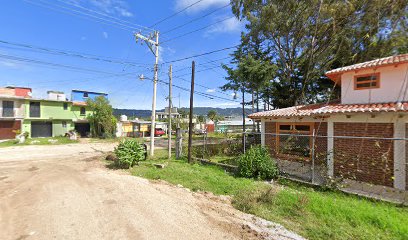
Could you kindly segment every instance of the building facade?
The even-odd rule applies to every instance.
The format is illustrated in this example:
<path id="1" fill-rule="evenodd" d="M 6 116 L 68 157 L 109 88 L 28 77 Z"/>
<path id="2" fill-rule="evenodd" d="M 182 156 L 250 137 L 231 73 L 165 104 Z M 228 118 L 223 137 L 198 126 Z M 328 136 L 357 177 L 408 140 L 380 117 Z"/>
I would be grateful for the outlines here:
<path id="1" fill-rule="evenodd" d="M 341 88 L 341 100 L 327 103 L 297 106 L 250 114 L 251 118 L 261 122 L 262 136 L 262 144 L 268 147 L 270 151 L 276 158 L 305 164 L 310 162 L 312 158 L 325 164 L 325 168 L 329 177 L 339 178 L 395 188 L 401 190 L 408 189 L 407 159 L 408 149 L 406 149 L 408 133 L 408 81 L 407 77 L 408 67 L 408 54 L 402 54 L 332 70 L 325 74 Z"/>

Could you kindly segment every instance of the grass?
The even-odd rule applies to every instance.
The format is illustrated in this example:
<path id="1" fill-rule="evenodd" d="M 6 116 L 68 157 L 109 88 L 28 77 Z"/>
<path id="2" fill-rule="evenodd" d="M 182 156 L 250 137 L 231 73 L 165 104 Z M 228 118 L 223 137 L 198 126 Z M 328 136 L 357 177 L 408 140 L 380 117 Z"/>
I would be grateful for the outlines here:
<path id="1" fill-rule="evenodd" d="M 17 140 L 10 140 L 2 142 L 0 142 L 0 147 L 10 147 L 15 146 L 34 145 L 58 145 L 63 144 L 78 143 L 78 141 L 76 140 L 70 140 L 69 138 L 63 137 L 55 137 L 51 138 L 32 138 L 26 139 L 25 143 L 19 144 Z M 52 142 L 55 141 L 57 142 Z"/>
<path id="2" fill-rule="evenodd" d="M 227 173 L 218 167 L 195 164 L 190 165 L 183 160 L 175 160 L 167 161 L 167 151 L 158 151 L 155 157 L 130 170 L 133 175 L 151 179 L 162 179 L 174 184 L 180 184 L 194 191 L 210 191 L 216 194 L 232 196 L 234 206 L 241 210 L 281 224 L 287 228 L 309 239 L 408 239 L 408 212 L 407 208 L 332 191 L 325 191 L 283 180 L 276 184 L 272 185 L 250 179 L 238 178 Z M 153 163 L 165 163 L 169 164 L 163 169 L 159 169 L 153 166 Z"/>

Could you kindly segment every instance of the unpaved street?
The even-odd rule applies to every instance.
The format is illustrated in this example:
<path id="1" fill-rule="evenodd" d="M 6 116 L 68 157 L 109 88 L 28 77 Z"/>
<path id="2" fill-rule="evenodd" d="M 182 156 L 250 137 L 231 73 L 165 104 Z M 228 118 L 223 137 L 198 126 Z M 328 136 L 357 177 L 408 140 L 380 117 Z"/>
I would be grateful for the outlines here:
<path id="1" fill-rule="evenodd" d="M 133 239 L 287 239 L 300 238 L 281 227 L 235 210 L 230 204 L 227 198 L 216 197 L 210 194 L 200 193 L 192 193 L 186 189 L 160 182 L 153 182 L 128 175 L 124 172 L 106 169 L 99 157 L 105 152 L 112 150 L 114 145 L 110 143 L 86 143 L 78 144 L 47 146 L 28 146 L 5 148 L 0 149 L 0 239 Z"/>

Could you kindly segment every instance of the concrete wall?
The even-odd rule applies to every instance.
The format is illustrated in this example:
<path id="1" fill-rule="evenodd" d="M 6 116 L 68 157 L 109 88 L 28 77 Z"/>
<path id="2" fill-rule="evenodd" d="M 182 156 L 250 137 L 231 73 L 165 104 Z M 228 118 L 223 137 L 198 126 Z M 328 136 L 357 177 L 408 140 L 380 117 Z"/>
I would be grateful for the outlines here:
<path id="1" fill-rule="evenodd" d="M 19 118 L 24 118 L 25 114 L 25 111 L 24 100 L 14 99 L 0 99 L 0 117 L 4 117 L 2 116 L 3 112 L 3 101 L 13 101 L 14 103 L 14 117 Z"/>
<path id="2" fill-rule="evenodd" d="M 407 89 L 408 79 L 405 79 L 408 68 L 408 63 L 395 66 L 393 65 L 379 68 L 376 70 L 371 69 L 369 70 L 362 70 L 355 72 L 350 72 L 344 73 L 341 77 L 341 93 L 342 91 L 341 102 L 344 104 L 369 103 L 380 103 L 404 101 L 408 101 L 408 94 Z M 356 90 L 354 88 L 354 76 L 364 74 L 368 74 L 371 73 L 380 73 L 380 88 Z"/>

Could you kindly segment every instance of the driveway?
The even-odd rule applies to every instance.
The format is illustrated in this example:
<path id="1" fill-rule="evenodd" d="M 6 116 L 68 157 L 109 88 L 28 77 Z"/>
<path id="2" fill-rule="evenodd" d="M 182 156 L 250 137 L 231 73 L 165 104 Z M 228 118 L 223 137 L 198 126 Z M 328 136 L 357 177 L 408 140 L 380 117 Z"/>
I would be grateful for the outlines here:
<path id="1" fill-rule="evenodd" d="M 27 146 L 4 148 L 0 149 L 0 227 L 1 239 L 134 239 L 301 239 L 298 236 L 273 223 L 240 212 L 232 207 L 227 197 L 218 197 L 208 193 L 193 193 L 184 188 L 170 185 L 164 182 L 153 182 L 129 175 L 123 171 L 107 170 L 100 159 L 103 153 L 113 149 L 114 143 L 84 143 L 80 144 L 41 146 Z"/>

